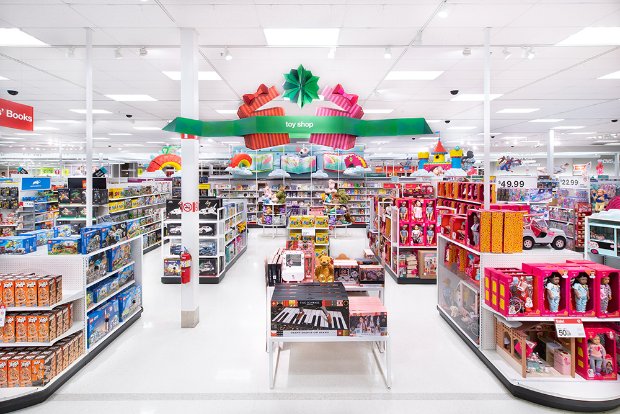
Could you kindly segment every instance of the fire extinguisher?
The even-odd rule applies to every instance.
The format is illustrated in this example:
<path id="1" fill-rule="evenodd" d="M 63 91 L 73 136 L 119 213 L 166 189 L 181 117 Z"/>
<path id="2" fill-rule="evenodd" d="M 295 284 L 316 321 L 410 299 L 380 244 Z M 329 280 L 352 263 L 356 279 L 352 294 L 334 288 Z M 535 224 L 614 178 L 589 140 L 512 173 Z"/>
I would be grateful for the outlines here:
<path id="1" fill-rule="evenodd" d="M 181 284 L 185 284 L 190 282 L 191 276 L 192 258 L 190 253 L 184 248 L 180 255 L 181 279 Z"/>

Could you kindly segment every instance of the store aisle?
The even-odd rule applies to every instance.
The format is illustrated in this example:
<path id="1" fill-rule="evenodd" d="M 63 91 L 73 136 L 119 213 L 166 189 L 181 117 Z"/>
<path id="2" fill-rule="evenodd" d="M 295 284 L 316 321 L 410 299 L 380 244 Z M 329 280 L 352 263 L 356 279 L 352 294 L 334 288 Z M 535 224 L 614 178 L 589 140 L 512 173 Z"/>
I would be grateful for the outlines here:
<path id="1" fill-rule="evenodd" d="M 265 350 L 265 293 L 263 267 L 265 257 L 283 244 L 283 239 L 264 236 L 261 230 L 250 230 L 249 249 L 227 275 L 221 285 L 201 285 L 201 322 L 196 329 L 179 329 L 179 285 L 161 285 L 161 257 L 158 249 L 145 256 L 144 316 L 75 376 L 47 402 L 23 411 L 30 413 L 161 413 L 177 412 L 260 413 L 284 409 L 294 413 L 302 412 L 377 413 L 418 411 L 496 413 L 499 400 L 503 414 L 552 411 L 513 398 L 438 315 L 435 306 L 436 286 L 396 285 L 390 278 L 387 283 L 386 301 L 389 312 L 389 330 L 393 338 L 393 389 L 386 389 L 367 344 L 296 344 L 282 353 L 275 390 L 269 390 L 267 375 L 267 354 Z M 332 238 L 332 252 L 356 255 L 367 245 L 364 230 L 350 228 L 348 237 Z"/>

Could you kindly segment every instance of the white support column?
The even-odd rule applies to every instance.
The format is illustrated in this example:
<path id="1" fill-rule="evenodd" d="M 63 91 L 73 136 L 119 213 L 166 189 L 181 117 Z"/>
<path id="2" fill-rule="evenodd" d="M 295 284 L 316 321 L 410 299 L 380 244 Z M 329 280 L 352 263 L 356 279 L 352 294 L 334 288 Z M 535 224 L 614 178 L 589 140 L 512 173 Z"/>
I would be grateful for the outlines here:
<path id="1" fill-rule="evenodd" d="M 92 211 L 93 210 L 92 203 L 93 182 L 92 177 L 93 164 L 92 160 L 93 146 L 93 86 L 92 63 L 92 29 L 86 28 L 85 70 L 86 80 L 86 168 L 86 225 L 91 225 L 93 216 Z"/>
<path id="2" fill-rule="evenodd" d="M 554 175 L 554 161 L 555 131 L 551 128 L 548 133 L 547 148 L 547 171 L 549 175 Z"/>
<path id="3" fill-rule="evenodd" d="M 484 29 L 484 73 L 483 90 L 484 94 L 483 117 L 483 126 L 484 158 L 483 164 L 484 166 L 484 209 L 490 209 L 491 195 L 491 190 L 490 179 L 491 173 L 490 162 L 491 158 L 490 127 L 490 104 L 491 82 L 491 69 L 490 32 L 490 28 L 488 27 Z"/>
<path id="4" fill-rule="evenodd" d="M 194 328 L 199 322 L 199 305 L 198 301 L 199 283 L 198 261 L 199 251 L 199 215 L 198 211 L 199 199 L 199 174 L 198 170 L 199 162 L 199 139 L 193 136 L 182 135 L 181 145 L 182 167 L 181 228 L 182 232 L 182 246 L 186 248 L 192 257 L 191 282 L 181 286 L 181 328 Z M 181 117 L 199 119 L 198 59 L 198 37 L 196 31 L 192 28 L 180 28 L 181 46 Z"/>
<path id="5" fill-rule="evenodd" d="M 618 153 L 615 153 L 614 173 L 614 178 L 620 178 L 619 172 L 620 170 L 620 153 L 616 152 Z"/>

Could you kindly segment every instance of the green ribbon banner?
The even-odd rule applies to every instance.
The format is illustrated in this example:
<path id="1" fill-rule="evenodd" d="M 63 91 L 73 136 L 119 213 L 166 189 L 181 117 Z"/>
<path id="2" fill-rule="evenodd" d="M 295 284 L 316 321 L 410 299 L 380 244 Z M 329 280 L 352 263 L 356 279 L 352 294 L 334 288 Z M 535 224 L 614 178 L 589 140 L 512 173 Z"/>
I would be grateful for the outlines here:
<path id="1" fill-rule="evenodd" d="M 423 118 L 406 118 L 375 120 L 364 120 L 352 118 L 335 116 L 258 116 L 235 120 L 225 121 L 203 121 L 186 118 L 178 117 L 162 129 L 166 131 L 204 137 L 242 136 L 250 134 L 265 133 L 287 133 L 294 137 L 308 137 L 312 133 L 336 133 L 347 134 L 361 137 L 380 136 L 423 135 L 434 133 Z"/>

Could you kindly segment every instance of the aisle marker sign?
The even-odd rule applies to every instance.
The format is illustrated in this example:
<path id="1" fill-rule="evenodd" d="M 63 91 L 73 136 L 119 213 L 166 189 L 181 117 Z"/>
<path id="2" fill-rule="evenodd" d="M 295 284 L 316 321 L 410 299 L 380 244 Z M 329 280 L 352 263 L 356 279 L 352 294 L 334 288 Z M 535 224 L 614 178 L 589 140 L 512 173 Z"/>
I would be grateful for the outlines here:
<path id="1" fill-rule="evenodd" d="M 585 338 L 585 331 L 583 325 L 582 320 L 578 318 L 571 319 L 555 319 L 555 326 L 558 339 L 559 338 Z"/>
<path id="2" fill-rule="evenodd" d="M 25 105 L 4 99 L 0 99 L 0 126 L 21 130 L 32 131 L 34 122 L 34 111 L 32 106 Z"/>

